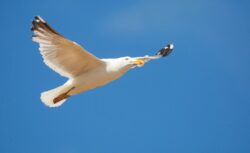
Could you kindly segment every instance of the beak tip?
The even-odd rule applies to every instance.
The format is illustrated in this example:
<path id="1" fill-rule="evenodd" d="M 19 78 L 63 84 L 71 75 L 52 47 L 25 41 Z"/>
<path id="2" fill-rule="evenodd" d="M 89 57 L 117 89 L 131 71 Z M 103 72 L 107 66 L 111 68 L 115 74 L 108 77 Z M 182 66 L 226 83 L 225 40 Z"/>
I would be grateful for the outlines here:
<path id="1" fill-rule="evenodd" d="M 135 61 L 135 64 L 138 66 L 143 66 L 145 63 L 143 60 L 139 59 Z"/>

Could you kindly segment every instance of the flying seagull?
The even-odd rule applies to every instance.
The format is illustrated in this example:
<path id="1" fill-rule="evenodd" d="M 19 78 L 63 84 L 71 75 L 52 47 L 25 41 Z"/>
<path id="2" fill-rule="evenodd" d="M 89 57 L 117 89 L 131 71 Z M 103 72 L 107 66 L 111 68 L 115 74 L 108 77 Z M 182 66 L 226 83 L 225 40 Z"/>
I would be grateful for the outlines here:
<path id="1" fill-rule="evenodd" d="M 68 81 L 62 85 L 54 89 L 47 91 L 41 93 L 41 101 L 46 105 L 50 107 L 57 107 L 63 104 L 69 97 L 91 89 L 99 87 L 104 85 L 112 81 L 117 79 L 123 75 L 129 70 L 133 68 L 143 66 L 146 62 L 164 57 L 170 54 L 173 49 L 173 44 L 169 44 L 165 47 L 158 51 L 155 56 L 132 57 L 126 56 L 126 57 L 103 59 L 97 57 L 90 53 L 85 49 L 79 45 L 75 42 L 71 41 L 64 37 L 53 29 L 39 16 L 35 16 L 32 22 L 32 27 L 31 29 L 34 33 L 32 37 L 33 41 L 38 43 L 40 52 L 46 65 L 62 76 L 68 78 Z"/>

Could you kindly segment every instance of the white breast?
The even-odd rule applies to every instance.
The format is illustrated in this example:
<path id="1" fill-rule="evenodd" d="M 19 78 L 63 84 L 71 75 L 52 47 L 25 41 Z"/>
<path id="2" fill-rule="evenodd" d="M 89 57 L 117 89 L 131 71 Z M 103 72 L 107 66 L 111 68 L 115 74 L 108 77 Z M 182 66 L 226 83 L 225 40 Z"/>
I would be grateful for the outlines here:
<path id="1" fill-rule="evenodd" d="M 112 81 L 117 79 L 123 75 L 127 70 L 125 71 L 121 68 L 115 63 L 112 63 L 108 62 L 107 64 L 100 67 L 95 68 L 90 71 L 76 77 L 68 81 L 67 83 L 72 84 L 75 88 L 68 94 L 73 95 L 74 95 L 94 88 L 102 86 Z"/>

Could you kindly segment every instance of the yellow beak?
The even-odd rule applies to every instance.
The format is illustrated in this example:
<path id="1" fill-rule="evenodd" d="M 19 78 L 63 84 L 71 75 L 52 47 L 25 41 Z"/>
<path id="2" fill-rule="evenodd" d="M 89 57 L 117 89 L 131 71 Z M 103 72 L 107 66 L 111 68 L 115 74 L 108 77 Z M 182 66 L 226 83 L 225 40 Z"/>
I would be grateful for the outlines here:
<path id="1" fill-rule="evenodd" d="M 134 61 L 135 64 L 141 66 L 143 66 L 145 62 L 143 60 L 139 59 L 138 59 Z"/>

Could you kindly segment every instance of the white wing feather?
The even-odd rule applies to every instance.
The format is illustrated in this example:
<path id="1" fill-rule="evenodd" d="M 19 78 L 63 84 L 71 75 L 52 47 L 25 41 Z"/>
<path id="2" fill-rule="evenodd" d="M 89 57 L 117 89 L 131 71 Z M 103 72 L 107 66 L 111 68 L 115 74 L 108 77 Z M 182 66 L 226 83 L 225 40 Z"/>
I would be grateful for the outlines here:
<path id="1" fill-rule="evenodd" d="M 40 53 L 41 53 L 45 63 L 52 69 L 61 75 L 70 78 L 75 77 L 89 70 L 98 66 L 103 63 L 103 62 L 76 43 L 69 40 L 65 38 L 58 33 L 49 26 L 41 17 L 38 16 L 33 20 L 32 25 L 33 23 L 32 31 L 34 31 L 34 36 L 33 34 L 32 40 L 38 43 L 39 43 L 40 48 L 39 46 Z"/>

